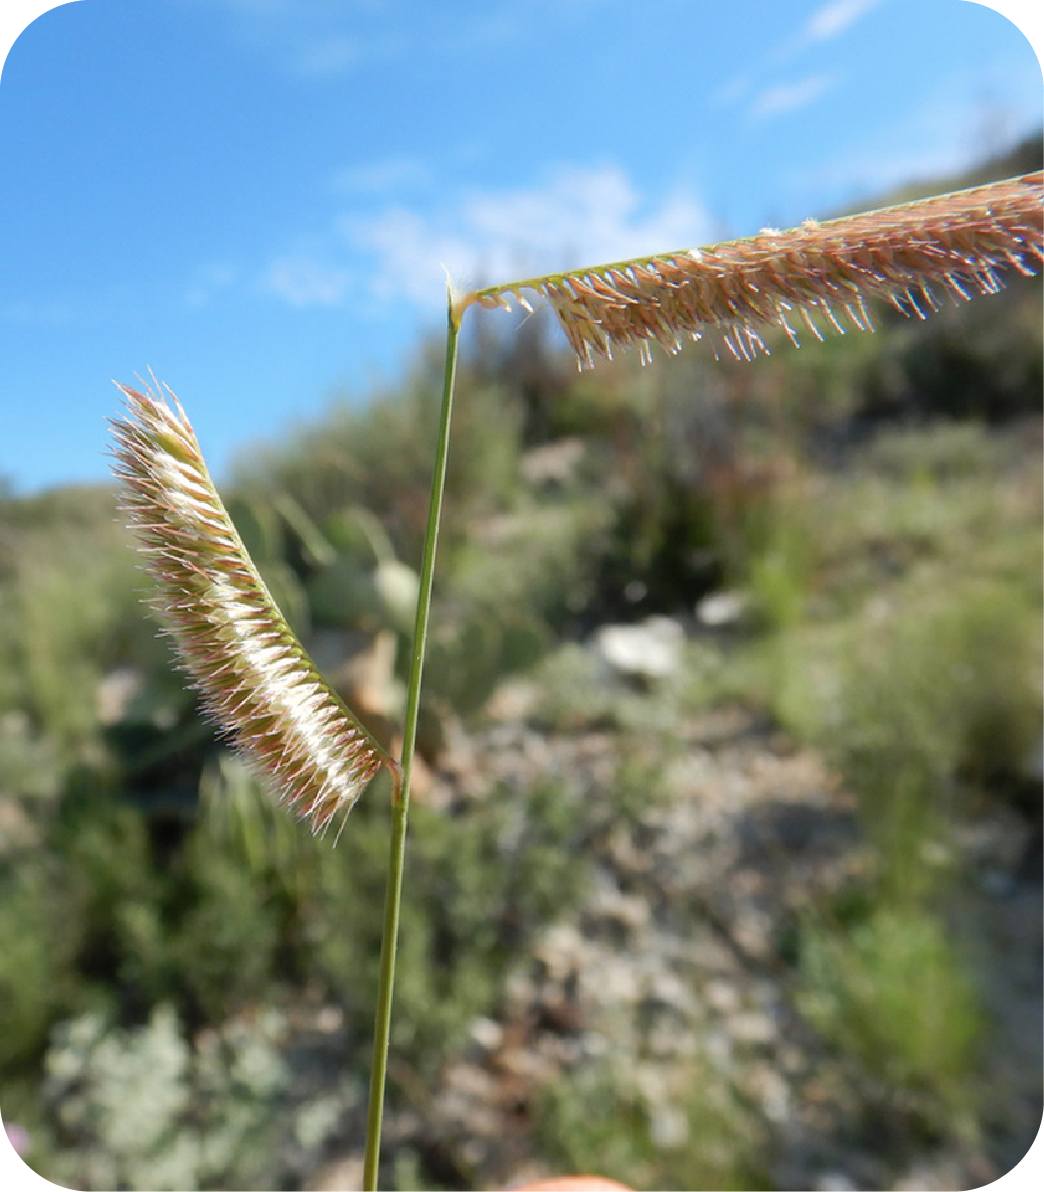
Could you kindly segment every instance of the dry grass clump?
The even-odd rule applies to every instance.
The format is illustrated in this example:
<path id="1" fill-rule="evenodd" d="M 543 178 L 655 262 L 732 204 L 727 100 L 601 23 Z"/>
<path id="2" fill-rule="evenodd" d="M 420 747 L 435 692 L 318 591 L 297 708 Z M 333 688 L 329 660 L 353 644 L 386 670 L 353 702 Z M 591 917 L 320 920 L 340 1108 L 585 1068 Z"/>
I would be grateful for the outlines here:
<path id="1" fill-rule="evenodd" d="M 704 249 L 694 248 L 486 288 L 467 295 L 460 304 L 511 309 L 511 298 L 531 310 L 522 290 L 529 289 L 547 297 L 582 367 L 591 365 L 594 353 L 611 359 L 613 350 L 638 345 L 645 361 L 651 341 L 657 340 L 673 353 L 680 349 L 684 333 L 697 341 L 709 332 L 738 359 L 749 359 L 766 349 L 758 328 L 780 326 L 796 346 L 798 339 L 789 319 L 798 318 L 819 340 L 824 337 L 813 316 L 818 314 L 836 331 L 843 334 L 846 322 L 860 330 L 872 329 L 867 300 L 883 297 L 902 313 L 923 318 L 938 307 L 939 288 L 959 300 L 1000 290 L 1004 271 L 1032 274 L 1042 258 L 1042 193 L 1044 173 L 1039 173 L 822 223 L 811 219 L 786 232 L 766 228 L 757 235 Z"/>

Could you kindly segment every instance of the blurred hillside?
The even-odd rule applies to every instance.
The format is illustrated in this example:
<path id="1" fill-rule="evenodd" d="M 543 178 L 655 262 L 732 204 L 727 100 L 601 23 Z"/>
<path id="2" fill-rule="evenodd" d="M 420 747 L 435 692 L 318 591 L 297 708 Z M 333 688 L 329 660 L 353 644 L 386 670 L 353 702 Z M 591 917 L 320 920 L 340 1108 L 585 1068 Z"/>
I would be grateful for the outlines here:
<path id="1" fill-rule="evenodd" d="M 923 324 L 876 309 L 876 328 L 740 364 L 691 349 L 642 368 L 635 357 L 579 375 L 544 319 L 476 318 L 461 367 L 420 739 L 394 1031 L 385 1187 L 482 1188 L 551 1170 L 594 1169 L 639 1187 L 947 1187 L 983 1184 L 1015 1165 L 1035 1135 L 1041 1116 L 1041 396 L 1044 389 L 1044 312 L 1040 279 L 1012 278 L 1003 293 L 946 309 Z M 66 489 L 0 503 L 0 1110 L 29 1134 L 28 1162 L 53 1181 L 81 1188 L 331 1187 L 358 1179 L 387 849 L 387 789 L 377 785 L 357 806 L 336 850 L 292 824 L 213 735 L 139 601 L 145 586 L 109 490 Z M 331 683 L 388 744 L 397 745 L 441 379 L 441 343 L 426 343 L 400 384 L 242 459 L 224 496 L 274 597 Z M 928 194 L 1041 168 L 1036 141 L 966 177 L 925 185 Z"/>

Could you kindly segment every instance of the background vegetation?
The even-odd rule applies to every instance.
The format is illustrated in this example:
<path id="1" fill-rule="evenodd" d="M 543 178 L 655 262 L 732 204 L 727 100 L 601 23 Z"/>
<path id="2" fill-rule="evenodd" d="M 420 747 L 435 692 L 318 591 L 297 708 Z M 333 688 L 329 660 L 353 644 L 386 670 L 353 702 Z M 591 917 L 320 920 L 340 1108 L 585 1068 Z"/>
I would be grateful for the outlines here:
<path id="1" fill-rule="evenodd" d="M 413 812 L 395 1025 L 392 1104 L 417 1106 L 468 1045 L 475 1021 L 498 1018 L 513 961 L 586 896 L 591 858 L 616 822 L 637 822 L 667 796 L 662 778 L 680 720 L 740 704 L 822 756 L 855 800 L 869 864 L 832 899 L 810 898 L 777 947 L 802 1047 L 833 1057 L 886 1168 L 896 1174 L 918 1149 L 959 1153 L 1004 1171 L 1031 1141 L 992 1113 L 983 1088 L 999 1038 L 975 925 L 976 842 L 983 824 L 1008 824 L 1029 846 L 1003 873 L 1003 894 L 1039 878 L 1040 514 L 1041 287 L 1023 280 L 921 326 L 878 311 L 879 329 L 738 366 L 691 350 L 641 370 L 631 359 L 580 376 L 541 322 L 476 321 L 461 376 L 420 748 L 430 776 Z M 142 583 L 108 490 L 68 489 L 0 501 L 0 1107 L 29 1132 L 28 1162 L 55 1181 L 86 1189 L 304 1186 L 330 1156 L 360 1144 L 388 837 L 383 789 L 358 804 L 335 851 L 279 813 L 203 722 L 138 601 Z M 437 412 L 440 345 L 428 345 L 403 383 L 243 461 L 227 490 L 231 511 L 276 598 L 329 677 L 389 741 L 397 726 Z M 644 1187 L 766 1186 L 779 1137 L 735 1091 L 719 1097 L 695 1066 L 680 1102 L 691 1119 L 713 1124 L 714 1145 L 665 1139 L 641 1098 L 608 1060 L 564 1074 L 521 1110 L 533 1155 L 555 1168 L 588 1167 Z M 444 759 L 484 725 L 510 677 L 528 677 L 540 694 L 528 722 L 548 735 L 595 723 L 616 738 L 625 761 L 599 800 L 579 800 L 566 771 L 518 788 L 477 765 L 463 795 Z M 587 646 L 600 625 L 672 616 L 689 635 L 682 676 L 625 690 L 608 687 Z M 386 1181 L 397 1186 L 479 1186 L 496 1175 L 391 1138 Z M 704 596 L 733 593 L 739 618 L 713 633 L 694 614 Z M 1040 167 L 1039 144 L 983 172 L 993 178 Z"/>

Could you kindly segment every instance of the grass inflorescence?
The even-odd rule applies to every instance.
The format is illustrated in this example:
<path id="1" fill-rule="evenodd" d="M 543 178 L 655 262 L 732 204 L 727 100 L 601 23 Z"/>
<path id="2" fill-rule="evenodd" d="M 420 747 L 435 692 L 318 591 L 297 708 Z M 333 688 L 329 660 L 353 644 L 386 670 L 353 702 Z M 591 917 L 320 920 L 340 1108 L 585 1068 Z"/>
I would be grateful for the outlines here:
<path id="1" fill-rule="evenodd" d="M 937 288 L 959 299 L 998 291 L 1005 270 L 1029 275 L 1042 258 L 1042 172 L 1005 181 L 822 223 L 811 219 L 786 232 L 766 228 L 755 236 L 703 248 L 693 248 L 484 288 L 468 295 L 463 302 L 511 309 L 511 300 L 530 310 L 524 289 L 546 296 L 582 368 L 593 363 L 593 353 L 611 359 L 614 348 L 625 349 L 637 344 L 645 360 L 653 341 L 676 353 L 685 334 L 697 341 L 708 333 L 738 359 L 749 359 L 767 349 L 759 331 L 768 326 L 780 327 L 796 346 L 798 338 L 790 319 L 799 319 L 818 340 L 823 338 L 816 314 L 834 331 L 873 328 L 867 301 L 883 297 L 903 314 L 921 317 L 938 308 Z"/>
<path id="2" fill-rule="evenodd" d="M 387 766 L 398 784 L 399 766 L 321 678 L 281 614 L 247 552 L 211 480 L 190 423 L 172 393 L 172 406 L 149 388 L 144 392 L 120 386 L 127 401 L 127 418 L 114 423 L 116 471 L 124 490 L 123 505 L 147 560 L 146 569 L 158 588 L 151 601 L 175 642 L 182 666 L 190 675 L 210 715 L 298 817 L 321 835 L 338 814 L 346 814 L 381 766 Z"/>

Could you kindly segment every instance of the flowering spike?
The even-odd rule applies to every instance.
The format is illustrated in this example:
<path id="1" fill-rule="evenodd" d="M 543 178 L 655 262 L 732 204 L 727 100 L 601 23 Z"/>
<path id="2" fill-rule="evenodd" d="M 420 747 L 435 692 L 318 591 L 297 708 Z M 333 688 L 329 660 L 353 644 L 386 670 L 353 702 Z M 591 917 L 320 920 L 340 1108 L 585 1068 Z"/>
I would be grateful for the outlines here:
<path id="1" fill-rule="evenodd" d="M 391 772 L 397 796 L 402 781 L 399 766 L 324 682 L 279 611 L 252 562 L 212 482 L 191 425 L 175 395 L 167 389 L 172 405 L 148 387 L 143 393 L 118 384 L 126 399 L 127 416 L 111 423 L 115 441 L 113 472 L 122 485 L 121 504 L 146 558 L 145 569 L 158 588 L 150 602 L 174 641 L 182 668 L 188 672 L 208 714 L 260 775 L 267 779 L 298 818 L 309 822 L 315 835 L 323 834 L 335 816 L 347 813 L 383 764 Z"/>
<path id="2" fill-rule="evenodd" d="M 518 297 L 524 287 L 547 296 L 582 369 L 591 364 L 593 352 L 607 357 L 613 348 L 638 345 L 644 363 L 653 339 L 675 352 L 683 331 L 696 338 L 710 328 L 736 358 L 747 359 L 766 349 L 756 330 L 767 325 L 779 326 L 796 345 L 798 339 L 786 315 L 797 314 L 817 338 L 824 338 L 810 314 L 818 311 L 836 332 L 844 331 L 843 317 L 856 329 L 873 329 L 866 304 L 873 297 L 887 300 L 904 315 L 924 318 L 938 307 L 936 290 L 948 291 L 956 301 L 999 290 L 1005 270 L 1031 275 L 1044 258 L 1042 193 L 1044 172 L 822 223 L 812 219 L 785 233 L 766 228 L 751 238 L 530 279 L 476 291 L 463 300 L 489 306 L 507 291 Z"/>

